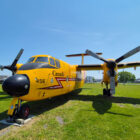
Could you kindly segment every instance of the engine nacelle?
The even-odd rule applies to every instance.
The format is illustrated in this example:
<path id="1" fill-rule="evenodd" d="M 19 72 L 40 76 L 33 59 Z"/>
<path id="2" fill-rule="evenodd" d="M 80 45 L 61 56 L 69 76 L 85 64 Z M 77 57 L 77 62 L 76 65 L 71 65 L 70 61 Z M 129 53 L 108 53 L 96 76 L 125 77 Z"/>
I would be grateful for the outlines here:
<path id="1" fill-rule="evenodd" d="M 104 63 L 103 66 L 103 79 L 102 83 L 104 83 L 108 85 L 109 83 L 110 85 L 110 76 L 111 78 L 110 74 L 110 70 L 107 65 L 107 63 Z M 115 73 L 115 84 L 117 87 L 118 79 L 118 70 L 117 65 L 114 69 Z"/>

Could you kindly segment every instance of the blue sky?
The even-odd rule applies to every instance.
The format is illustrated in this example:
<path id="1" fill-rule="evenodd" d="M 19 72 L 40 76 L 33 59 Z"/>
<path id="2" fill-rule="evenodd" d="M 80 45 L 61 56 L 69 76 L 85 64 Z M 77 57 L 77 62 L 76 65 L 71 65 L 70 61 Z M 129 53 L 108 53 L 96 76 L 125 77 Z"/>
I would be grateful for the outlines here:
<path id="1" fill-rule="evenodd" d="M 20 48 L 24 48 L 24 52 L 19 62 L 22 63 L 26 62 L 29 57 L 33 55 L 40 54 L 48 54 L 58 58 L 67 62 L 71 64 L 81 64 L 81 58 L 66 58 L 65 56 L 66 54 L 79 53 L 85 52 L 86 49 L 89 49 L 95 52 L 103 52 L 103 57 L 107 59 L 108 58 L 117 58 L 125 53 L 130 50 L 140 45 L 140 1 L 138 0 L 133 1 L 131 0 L 115 0 L 117 1 L 109 0 L 65 0 L 26 0 L 22 1 L 16 0 L 0 0 L 0 51 L 1 49 L 0 58 L 0 64 L 11 64 L 20 49 Z M 91 57 L 85 57 L 85 63 L 92 64 L 101 64 L 102 62 L 95 59 Z M 136 61 L 140 61 L 140 53 L 139 53 L 123 61 L 124 62 Z M 91 75 L 97 78 L 102 78 L 102 72 L 88 72 L 88 75 Z M 137 78 L 140 77 L 140 68 L 137 68 L 136 72 L 132 69 L 125 69 L 135 74 Z M 0 72 L 0 74 L 6 74 L 10 75 L 11 73 L 5 70 L 6 71 Z"/>

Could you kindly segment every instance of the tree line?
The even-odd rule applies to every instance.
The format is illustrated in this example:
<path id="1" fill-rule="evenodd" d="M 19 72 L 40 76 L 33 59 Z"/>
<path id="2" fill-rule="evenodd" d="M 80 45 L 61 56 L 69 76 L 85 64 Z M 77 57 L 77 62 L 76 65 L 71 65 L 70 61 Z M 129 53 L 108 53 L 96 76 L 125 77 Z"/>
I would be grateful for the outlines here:
<path id="1" fill-rule="evenodd" d="M 134 82 L 136 79 L 135 75 L 130 72 L 124 71 L 123 72 L 119 72 L 118 75 L 118 81 L 122 83 L 130 82 Z"/>

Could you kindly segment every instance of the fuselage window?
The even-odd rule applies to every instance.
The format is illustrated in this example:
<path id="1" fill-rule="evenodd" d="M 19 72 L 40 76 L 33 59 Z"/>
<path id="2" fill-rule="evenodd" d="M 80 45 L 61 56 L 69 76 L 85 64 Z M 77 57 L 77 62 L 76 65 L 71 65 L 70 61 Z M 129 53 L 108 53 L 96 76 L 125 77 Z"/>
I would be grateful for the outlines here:
<path id="1" fill-rule="evenodd" d="M 48 57 L 37 57 L 36 61 L 34 62 L 38 63 L 40 62 L 44 62 L 48 63 Z"/>
<path id="2" fill-rule="evenodd" d="M 55 66 L 55 62 L 53 58 L 50 58 L 50 64 L 54 66 Z"/>
<path id="3" fill-rule="evenodd" d="M 27 63 L 32 63 L 34 61 L 35 57 L 32 57 L 28 59 Z"/>
<path id="4" fill-rule="evenodd" d="M 60 68 L 60 61 L 58 60 L 56 60 L 56 67 L 59 68 Z"/>

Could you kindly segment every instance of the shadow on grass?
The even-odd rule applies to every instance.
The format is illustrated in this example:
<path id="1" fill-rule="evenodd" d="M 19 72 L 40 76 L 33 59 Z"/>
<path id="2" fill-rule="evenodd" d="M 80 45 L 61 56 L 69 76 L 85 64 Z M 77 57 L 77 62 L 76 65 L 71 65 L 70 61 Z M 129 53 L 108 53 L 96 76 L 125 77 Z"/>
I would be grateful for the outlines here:
<path id="1" fill-rule="evenodd" d="M 132 115 L 123 114 L 119 113 L 115 113 L 108 111 L 112 106 L 112 103 L 123 103 L 132 104 L 137 105 L 135 104 L 140 104 L 140 99 L 135 98 L 121 97 L 107 97 L 100 95 L 74 95 L 76 96 L 71 96 L 71 99 L 69 100 L 74 100 L 89 101 L 94 103 L 92 105 L 93 107 L 97 113 L 102 114 L 108 113 L 118 115 L 122 115 L 130 117 L 132 117 Z"/>
<path id="2" fill-rule="evenodd" d="M 27 102 L 24 104 L 28 103 L 28 106 L 29 104 L 31 110 L 30 114 L 35 115 L 36 115 L 36 116 L 41 114 L 46 111 L 48 111 L 64 104 L 69 100 L 70 100 L 69 98 L 69 94 L 64 94 L 66 95 L 59 96 L 49 99 L 42 100 L 40 101 Z M 7 111 L 3 111 L 5 112 L 0 113 L 0 120 L 1 120 L 8 117 L 7 115 Z M 8 128 L 9 126 L 10 125 L 6 125 L 0 124 L 0 130 L 5 129 L 3 128 Z"/>
<path id="3" fill-rule="evenodd" d="M 39 115 L 46 111 L 48 111 L 52 109 L 56 108 L 64 104 L 68 101 L 70 100 L 67 94 L 65 95 L 59 96 L 51 98 L 52 99 L 47 99 L 39 101 L 28 102 L 29 107 L 30 105 L 31 111 L 30 113 L 34 115 Z"/>
<path id="4" fill-rule="evenodd" d="M 34 115 L 39 115 L 46 111 L 48 111 L 52 109 L 56 108 L 66 103 L 67 101 L 72 100 L 77 100 L 89 102 L 92 102 L 92 105 L 95 110 L 89 110 L 91 111 L 95 111 L 100 114 L 111 113 L 109 114 L 120 115 L 131 117 L 133 116 L 131 115 L 124 114 L 118 113 L 116 113 L 108 111 L 112 106 L 112 103 L 119 103 L 136 104 L 140 104 L 140 99 L 135 98 L 119 97 L 105 97 L 101 95 L 79 95 L 82 89 L 79 89 L 75 91 L 68 94 L 67 94 L 60 96 L 55 97 L 51 99 L 48 99 L 39 101 L 27 102 L 29 105 L 31 109 L 31 111 L 30 113 Z M 0 113 L 0 119 L 6 118 L 7 116 L 7 111 L 3 111 L 5 112 Z M 0 128 L 0 130 L 2 129 L 4 128 Z"/>
<path id="5" fill-rule="evenodd" d="M 7 117 L 7 111 L 3 111 L 5 112 L 0 113 L 0 120 L 2 120 L 2 119 Z M 5 125 L 0 123 L 0 130 L 1 130 L 8 127 L 10 125 Z"/>
<path id="6" fill-rule="evenodd" d="M 71 96 L 77 93 L 77 94 L 81 92 L 81 89 L 79 89 L 75 91 L 68 94 L 63 95 L 54 97 L 50 99 L 48 99 L 37 101 L 26 102 L 25 104 L 27 103 L 30 107 L 31 108 L 31 112 L 30 113 L 34 115 L 39 115 L 45 111 L 48 111 L 52 109 L 62 105 L 66 103 L 66 102 L 70 100 Z M 6 115 L 7 111 L 3 111 L 5 112 L 0 113 L 0 119 L 4 118 Z M 7 95 L 7 96 L 5 97 L 0 97 L 1 100 L 3 98 L 3 99 L 6 98 L 12 98 L 12 97 Z M 0 94 L 0 96 L 2 95 L 6 95 L 4 92 L 3 94 Z"/>
<path id="7" fill-rule="evenodd" d="M 11 96 L 8 96 L 4 97 L 0 97 L 0 100 L 9 98 L 13 98 Z"/>
<path id="8" fill-rule="evenodd" d="M 40 100 L 42 101 L 36 101 L 28 102 L 29 105 L 31 109 L 31 111 L 30 113 L 34 115 L 39 115 L 44 112 L 52 109 L 62 105 L 66 103 L 67 101 L 72 100 L 89 101 L 93 103 L 92 105 L 96 112 L 100 114 L 110 113 L 114 114 L 118 114 L 117 113 L 109 112 L 108 110 L 112 107 L 112 103 L 121 103 L 134 104 L 140 104 L 140 99 L 135 98 L 121 97 L 107 97 L 100 95 L 79 95 L 82 89 L 78 89 L 78 90 L 71 92 L 71 93 L 60 96 L 54 97 L 50 99 Z M 4 118 L 1 116 L 7 116 L 5 115 L 6 113 L 4 112 L 0 114 L 0 118 Z M 8 96 L 4 98 L 11 98 Z"/>
<path id="9" fill-rule="evenodd" d="M 10 126 L 11 125 L 8 125 L 0 124 L 0 130 L 2 130 Z M 1 134 L 0 132 L 0 136 L 1 138 Z"/>
<path id="10" fill-rule="evenodd" d="M 3 92 L 0 92 L 0 100 L 3 99 L 12 98 L 12 97 Z"/>

